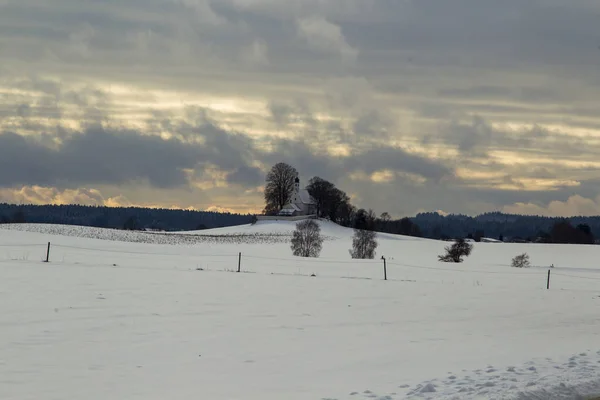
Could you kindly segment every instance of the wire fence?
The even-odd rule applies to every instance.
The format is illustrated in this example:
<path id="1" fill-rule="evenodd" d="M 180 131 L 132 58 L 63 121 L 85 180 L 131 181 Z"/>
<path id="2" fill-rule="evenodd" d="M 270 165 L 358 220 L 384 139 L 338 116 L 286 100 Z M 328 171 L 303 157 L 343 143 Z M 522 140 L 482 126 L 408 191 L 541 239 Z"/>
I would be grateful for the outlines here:
<path id="1" fill-rule="evenodd" d="M 533 279 L 532 283 L 539 287 L 542 281 L 549 290 L 551 276 L 586 281 L 600 281 L 600 277 L 593 277 L 564 273 L 565 269 L 547 269 L 508 271 L 489 271 L 456 265 L 444 267 L 435 267 L 423 265 L 414 265 L 381 259 L 371 260 L 294 257 L 290 258 L 251 254 L 210 252 L 202 253 L 193 247 L 181 247 L 172 252 L 138 251 L 114 248 L 104 248 L 57 244 L 53 244 L 49 243 L 26 243 L 0 244 L 0 253 L 3 248 L 8 257 L 0 262 L 15 261 L 30 261 L 31 252 L 39 253 L 40 261 L 80 266 L 154 270 L 197 270 L 254 273 L 277 275 L 292 275 L 330 277 L 350 279 L 438 282 L 467 282 L 475 276 L 490 277 L 489 285 L 493 276 L 510 276 Z M 435 274 L 418 274 L 418 271 L 435 271 Z M 467 280 L 461 281 L 460 274 Z M 133 256 L 133 261 L 126 256 Z M 597 273 L 598 269 L 589 271 Z"/>

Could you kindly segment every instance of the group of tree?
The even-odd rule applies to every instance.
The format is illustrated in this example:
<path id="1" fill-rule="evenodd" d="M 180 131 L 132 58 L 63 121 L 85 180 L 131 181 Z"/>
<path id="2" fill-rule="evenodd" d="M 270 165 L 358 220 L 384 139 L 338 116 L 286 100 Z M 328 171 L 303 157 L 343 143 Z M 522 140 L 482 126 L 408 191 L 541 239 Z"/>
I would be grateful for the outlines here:
<path id="1" fill-rule="evenodd" d="M 321 230 L 318 222 L 313 219 L 306 219 L 296 224 L 296 228 L 292 234 L 291 245 L 293 256 L 318 258 L 320 254 L 324 240 L 321 234 Z M 367 230 L 355 229 L 354 232 L 352 247 L 349 251 L 352 258 L 357 259 L 373 259 L 376 255 L 375 251 L 378 245 L 375 232 Z"/>
<path id="2" fill-rule="evenodd" d="M 0 223 L 36 223 L 59 224 L 133 230 L 152 229 L 152 230 L 169 231 L 197 230 L 201 229 L 244 224 L 252 222 L 252 215 L 186 210 L 128 207 L 115 207 L 68 205 L 18 205 L 2 203 L 0 207 Z"/>
<path id="3" fill-rule="evenodd" d="M 372 209 L 358 208 L 351 204 L 351 200 L 347 193 L 336 187 L 334 183 L 320 177 L 316 176 L 310 179 L 306 188 L 316 203 L 316 213 L 319 218 L 326 218 L 340 225 L 361 230 L 374 231 L 413 236 L 421 236 L 421 232 L 417 224 L 407 218 L 393 220 L 387 212 L 382 213 L 379 218 Z M 291 201 L 298 172 L 295 168 L 285 163 L 277 163 L 267 173 L 264 193 L 265 203 L 265 208 L 263 212 L 266 215 L 275 215 L 287 204 Z"/>

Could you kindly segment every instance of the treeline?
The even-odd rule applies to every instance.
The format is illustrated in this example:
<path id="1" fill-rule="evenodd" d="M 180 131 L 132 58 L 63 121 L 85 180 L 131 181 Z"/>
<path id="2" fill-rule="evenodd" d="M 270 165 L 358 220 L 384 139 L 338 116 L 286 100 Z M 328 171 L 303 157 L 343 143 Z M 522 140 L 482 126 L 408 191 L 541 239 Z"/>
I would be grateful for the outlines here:
<path id="1" fill-rule="evenodd" d="M 472 238 L 477 241 L 483 238 L 491 238 L 499 240 L 514 242 L 568 243 L 590 244 L 595 242 L 594 232 L 600 232 L 600 216 L 594 217 L 574 217 L 566 219 L 557 217 L 527 216 L 507 214 L 495 212 L 472 217 L 463 215 L 450 215 L 444 216 L 437 213 L 422 213 L 411 219 L 416 224 L 420 227 L 424 237 L 439 239 Z"/>
<path id="2" fill-rule="evenodd" d="M 40 223 L 73 225 L 134 230 L 148 229 L 166 231 L 175 231 L 196 230 L 244 224 L 249 223 L 252 219 L 251 215 L 199 211 L 143 208 L 134 207 L 122 208 L 98 206 L 68 205 L 18 205 L 1 203 L 0 208 L 0 223 Z"/>
<path id="3" fill-rule="evenodd" d="M 316 203 L 316 213 L 319 217 L 329 219 L 343 226 L 364 230 L 446 240 L 455 239 L 471 239 L 478 241 L 488 238 L 504 241 L 523 242 L 595 244 L 594 232 L 600 232 L 600 217 L 576 217 L 568 219 L 536 216 L 525 216 L 504 214 L 497 212 L 484 214 L 474 217 L 463 215 L 442 215 L 436 212 L 419 214 L 412 218 L 392 219 L 389 213 L 384 212 L 378 216 L 372 209 L 358 209 L 352 204 L 348 195 L 332 183 L 320 177 L 316 176 L 310 179 L 306 188 Z M 266 178 L 264 215 L 275 214 L 291 200 L 295 182 L 298 177 L 298 171 L 293 167 L 285 163 L 278 163 L 271 168 Z"/>

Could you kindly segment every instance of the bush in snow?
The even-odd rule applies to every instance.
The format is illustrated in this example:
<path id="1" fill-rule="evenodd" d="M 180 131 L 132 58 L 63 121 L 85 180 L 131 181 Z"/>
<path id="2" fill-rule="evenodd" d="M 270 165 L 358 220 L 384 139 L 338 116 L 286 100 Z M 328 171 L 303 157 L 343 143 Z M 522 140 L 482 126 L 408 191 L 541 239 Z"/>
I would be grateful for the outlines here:
<path id="1" fill-rule="evenodd" d="M 514 257 L 512 260 L 511 266 L 517 268 L 526 268 L 531 266 L 528 254 L 524 253 L 522 254 Z"/>
<path id="2" fill-rule="evenodd" d="M 320 234 L 320 226 L 313 220 L 309 219 L 297 223 L 296 229 L 293 233 L 291 243 L 291 248 L 294 256 L 307 257 L 318 257 L 322 248 L 323 239 Z"/>
<path id="3" fill-rule="evenodd" d="M 438 256 L 439 261 L 444 262 L 462 263 L 464 257 L 469 256 L 473 249 L 473 245 L 467 242 L 463 239 L 459 239 L 450 247 L 445 247 L 446 254 Z"/>
<path id="4" fill-rule="evenodd" d="M 373 259 L 376 253 L 375 250 L 377 248 L 378 244 L 376 240 L 376 233 L 372 231 L 358 229 L 354 229 L 353 244 L 352 243 L 353 248 L 349 251 L 352 258 L 357 259 Z"/>

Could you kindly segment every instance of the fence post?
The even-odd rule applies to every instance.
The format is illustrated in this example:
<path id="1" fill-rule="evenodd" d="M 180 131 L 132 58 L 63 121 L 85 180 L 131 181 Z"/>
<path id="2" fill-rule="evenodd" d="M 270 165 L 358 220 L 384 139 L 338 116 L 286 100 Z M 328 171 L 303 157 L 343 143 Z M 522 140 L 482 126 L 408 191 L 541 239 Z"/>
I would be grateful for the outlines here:
<path id="1" fill-rule="evenodd" d="M 45 262 L 48 263 L 49 261 L 50 248 L 51 244 L 52 243 L 48 242 L 47 249 L 46 259 Z"/>
<path id="2" fill-rule="evenodd" d="M 388 281 L 387 280 L 387 273 L 386 264 L 386 260 L 384 256 L 382 256 L 381 259 L 383 260 L 384 272 L 384 280 Z"/>
<path id="3" fill-rule="evenodd" d="M 243 253 L 239 252 L 238 261 L 238 269 L 237 271 L 238 273 L 241 272 L 241 258 L 242 254 Z"/>
<path id="4" fill-rule="evenodd" d="M 549 268 L 548 272 L 547 281 L 547 289 L 549 289 L 550 285 L 550 275 L 551 271 Z"/>

